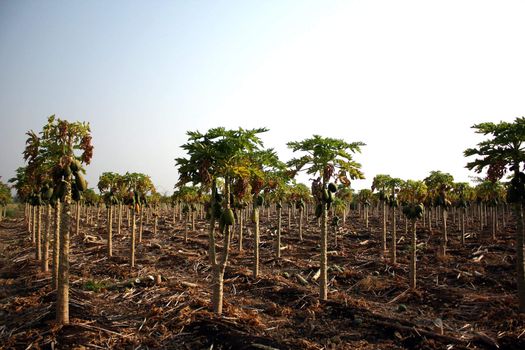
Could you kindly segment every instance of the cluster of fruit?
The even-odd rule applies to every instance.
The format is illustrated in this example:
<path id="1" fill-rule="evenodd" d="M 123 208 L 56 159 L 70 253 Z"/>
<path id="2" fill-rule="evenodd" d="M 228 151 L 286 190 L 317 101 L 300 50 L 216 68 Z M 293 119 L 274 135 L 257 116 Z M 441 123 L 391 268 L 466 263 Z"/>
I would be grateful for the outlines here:
<path id="1" fill-rule="evenodd" d="M 318 204 L 317 203 L 315 214 L 316 218 L 320 218 L 322 214 L 323 210 L 323 205 L 327 204 L 327 210 L 329 210 L 333 201 L 334 194 L 337 190 L 337 186 L 333 183 L 329 183 L 328 186 L 327 186 L 320 191 L 321 195 L 316 197 Z"/>
<path id="2" fill-rule="evenodd" d="M 422 219 L 424 210 L 424 205 L 422 204 L 409 203 L 405 205 L 404 205 L 402 209 L 403 214 L 409 219 L 412 220 Z"/>
<path id="3" fill-rule="evenodd" d="M 518 175 L 513 177 L 508 188 L 507 195 L 507 201 L 510 203 L 517 203 L 525 201 L 525 175 L 523 172 L 519 172 Z"/>

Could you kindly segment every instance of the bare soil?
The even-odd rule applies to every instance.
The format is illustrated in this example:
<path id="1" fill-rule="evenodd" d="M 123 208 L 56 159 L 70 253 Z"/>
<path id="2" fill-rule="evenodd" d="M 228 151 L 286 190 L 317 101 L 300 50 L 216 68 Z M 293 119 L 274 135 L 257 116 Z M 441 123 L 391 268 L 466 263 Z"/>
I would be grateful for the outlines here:
<path id="1" fill-rule="evenodd" d="M 0 348 L 17 349 L 313 349 L 525 349 L 525 316 L 518 313 L 515 274 L 515 226 L 512 221 L 504 228 L 500 228 L 495 242 L 488 232 L 476 232 L 479 223 L 471 222 L 465 247 L 460 245 L 456 226 L 450 219 L 448 253 L 446 257 L 438 255 L 442 228 L 434 226 L 432 231 L 418 225 L 418 289 L 408 290 L 409 236 L 404 234 L 404 220 L 398 220 L 398 262 L 390 265 L 388 252 L 383 256 L 380 243 L 381 223 L 379 218 L 371 217 L 369 229 L 364 228 L 364 223 L 354 211 L 339 232 L 338 247 L 333 242 L 333 233 L 329 247 L 329 301 L 319 301 L 316 275 L 319 265 L 319 226 L 312 219 L 305 228 L 304 240 L 300 242 L 295 219 L 288 231 L 287 215 L 283 216 L 282 258 L 275 258 L 274 248 L 276 219 L 261 215 L 261 271 L 257 278 L 252 277 L 253 236 L 246 234 L 244 250 L 240 253 L 236 236 L 232 241 L 230 258 L 225 277 L 224 315 L 217 317 L 211 311 L 211 274 L 207 251 L 208 245 L 206 223 L 198 220 L 195 231 L 190 230 L 188 243 L 183 240 L 184 222 L 173 223 L 170 215 L 160 216 L 158 233 L 154 236 L 152 222 L 145 226 L 142 243 L 137 245 L 137 267 L 129 268 L 130 232 L 124 219 L 121 235 L 114 236 L 114 257 L 108 258 L 106 252 L 106 223 L 101 219 L 97 226 L 82 223 L 81 229 L 88 239 L 72 233 L 70 306 L 71 324 L 61 327 L 55 323 L 55 293 L 52 289 L 50 273 L 40 272 L 33 245 L 21 219 L 4 220 L 0 225 Z"/>

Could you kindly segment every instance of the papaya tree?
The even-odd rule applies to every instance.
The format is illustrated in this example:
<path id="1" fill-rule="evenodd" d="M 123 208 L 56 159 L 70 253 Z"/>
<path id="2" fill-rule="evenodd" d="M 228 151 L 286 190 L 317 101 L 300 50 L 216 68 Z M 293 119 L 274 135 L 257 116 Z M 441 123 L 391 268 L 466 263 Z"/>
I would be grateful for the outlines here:
<path id="1" fill-rule="evenodd" d="M 430 198 L 433 200 L 434 207 L 442 209 L 442 220 L 443 220 L 441 253 L 445 257 L 447 248 L 448 236 L 447 225 L 448 211 L 452 204 L 449 198 L 450 194 L 453 187 L 454 179 L 451 174 L 438 171 L 431 171 L 429 176 L 424 179 L 424 181 L 428 189 Z"/>
<path id="2" fill-rule="evenodd" d="M 0 222 L 6 215 L 7 209 L 7 205 L 12 202 L 11 190 L 8 185 L 0 181 Z"/>
<path id="3" fill-rule="evenodd" d="M 130 258 L 130 266 L 135 268 L 135 260 L 136 256 L 135 252 L 136 244 L 136 215 L 138 212 L 141 216 L 143 206 L 147 204 L 146 197 L 149 192 L 154 193 L 155 189 L 149 176 L 141 173 L 131 173 L 127 172 L 123 177 L 123 181 L 127 187 L 127 194 L 123 202 L 131 208 L 132 216 L 132 220 Z M 142 240 L 141 230 L 139 228 L 139 244 Z"/>
<path id="4" fill-rule="evenodd" d="M 117 187 L 118 183 L 122 181 L 122 176 L 116 173 L 112 172 L 105 172 L 100 175 L 99 180 L 97 186 L 101 194 L 105 204 L 107 212 L 107 250 L 109 258 L 113 255 L 112 245 L 113 237 L 113 209 L 114 205 L 118 203 L 117 193 Z"/>
<path id="5" fill-rule="evenodd" d="M 389 202 L 389 195 L 387 192 L 388 184 L 392 178 L 389 175 L 379 174 L 374 177 L 372 184 L 372 191 L 377 190 L 379 195 L 379 200 L 382 205 L 383 216 L 382 235 L 382 248 L 383 252 L 387 252 L 387 205 Z"/>
<path id="6" fill-rule="evenodd" d="M 365 221 L 365 227 L 368 228 L 369 218 L 369 210 L 372 200 L 372 191 L 368 189 L 361 189 L 358 193 L 359 202 L 363 208 L 363 214 Z"/>
<path id="7" fill-rule="evenodd" d="M 285 193 L 289 198 L 290 204 L 295 206 L 296 209 L 299 210 L 299 238 L 302 242 L 303 238 L 303 217 L 305 213 L 306 207 L 311 199 L 311 194 L 310 190 L 306 184 L 300 183 L 293 183 Z M 291 218 L 288 219 L 291 221 Z"/>
<path id="8" fill-rule="evenodd" d="M 83 174 L 82 164 L 89 164 L 93 154 L 93 147 L 91 143 L 90 124 L 81 122 L 71 122 L 59 119 L 53 115 L 48 118 L 48 122 L 43 128 L 39 142 L 37 151 L 26 149 L 28 162 L 40 158 L 51 170 L 51 174 L 54 199 L 59 203 L 64 203 L 61 218 L 60 237 L 55 237 L 59 242 L 56 316 L 58 324 L 69 324 L 69 236 L 71 220 L 71 203 L 74 189 L 80 192 L 85 190 L 87 186 Z"/>
<path id="9" fill-rule="evenodd" d="M 312 181 L 312 192 L 317 204 L 316 212 L 317 216 L 321 218 L 320 267 L 320 300 L 327 300 L 328 294 L 327 255 L 327 242 L 328 238 L 327 219 L 327 211 L 333 199 L 333 195 L 337 190 L 336 185 L 331 180 L 339 181 L 346 186 L 350 186 L 350 179 L 362 179 L 364 176 L 360 169 L 360 164 L 354 161 L 352 154 L 360 151 L 364 143 L 360 142 L 349 143 L 339 139 L 322 137 L 317 134 L 312 137 L 301 141 L 289 142 L 286 144 L 295 152 L 303 152 L 303 156 L 290 160 L 288 164 L 296 172 L 304 169 L 309 174 L 318 177 Z"/>
<path id="10" fill-rule="evenodd" d="M 285 175 L 285 167 L 284 163 L 280 162 L 276 154 L 272 149 L 266 150 L 259 150 L 246 154 L 246 159 L 245 163 L 250 174 L 250 185 L 252 197 L 252 202 L 253 206 L 252 211 L 253 215 L 252 219 L 254 226 L 254 249 L 253 272 L 254 279 L 258 276 L 259 270 L 259 253 L 260 237 L 259 222 L 260 218 L 258 209 L 268 202 L 268 193 L 276 189 L 279 181 L 286 182 Z M 278 256 L 280 254 L 280 231 L 278 234 L 278 242 L 275 248 L 279 250 Z M 263 192 L 266 196 L 262 196 Z"/>
<path id="11" fill-rule="evenodd" d="M 408 180 L 402 184 L 399 194 L 399 198 L 404 204 L 402 208 L 402 211 L 406 218 L 411 221 L 412 225 L 410 256 L 410 265 L 409 272 L 410 288 L 415 289 L 416 287 L 416 279 L 417 245 L 417 227 L 416 222 L 423 217 L 424 209 L 423 203 L 427 193 L 427 189 L 426 184 L 422 181 Z"/>
<path id="12" fill-rule="evenodd" d="M 523 204 L 525 200 L 525 174 L 520 170 L 525 160 L 525 150 L 522 145 L 525 140 L 525 117 L 520 117 L 511 122 L 502 122 L 496 123 L 488 122 L 472 125 L 476 133 L 489 137 L 477 144 L 477 148 L 468 148 L 463 152 L 466 157 L 476 156 L 474 160 L 467 163 L 466 167 L 479 173 L 487 169 L 487 178 L 499 180 L 510 170 L 512 177 L 511 183 L 508 190 L 507 201 L 512 203 L 517 222 L 516 241 L 516 250 L 517 254 L 516 265 L 519 306 L 520 312 L 525 312 L 525 275 L 524 242 Z"/>
<path id="13" fill-rule="evenodd" d="M 246 153 L 251 153 L 259 150 L 262 144 L 259 134 L 268 130 L 264 128 L 228 130 L 222 127 L 209 129 L 205 134 L 195 131 L 188 131 L 188 142 L 181 147 L 188 153 L 188 158 L 176 158 L 176 163 L 178 167 L 179 179 L 178 184 L 182 185 L 191 182 L 195 185 L 199 184 L 202 188 L 211 190 L 211 201 L 207 206 L 209 210 L 209 255 L 212 268 L 212 303 L 214 312 L 218 315 L 222 314 L 223 301 L 224 273 L 228 260 L 231 235 L 231 228 L 234 223 L 234 215 L 231 206 L 230 192 L 235 179 L 246 178 L 249 174 Z M 215 228 L 217 219 L 219 223 L 219 229 L 224 236 L 221 257 L 216 256 L 216 232 Z M 219 188 L 218 184 L 221 178 L 224 182 L 223 189 Z"/>
<path id="14" fill-rule="evenodd" d="M 505 187 L 502 182 L 495 180 L 485 180 L 477 185 L 475 189 L 477 196 L 481 201 L 484 205 L 485 209 L 491 212 L 490 213 L 491 231 L 492 239 L 496 241 L 497 219 L 497 206 L 505 200 L 506 192 Z"/>
<path id="15" fill-rule="evenodd" d="M 386 184 L 387 191 L 388 195 L 388 204 L 390 208 L 392 217 L 391 247 L 390 256 L 391 264 L 397 264 L 397 230 L 396 215 L 396 211 L 399 206 L 399 202 L 397 196 L 401 186 L 403 184 L 403 180 L 399 178 L 389 178 Z"/>
<path id="16" fill-rule="evenodd" d="M 460 239 L 461 245 L 465 245 L 466 226 L 465 222 L 467 213 L 467 209 L 470 205 L 470 202 L 473 194 L 473 190 L 469 183 L 465 182 L 459 182 L 453 184 L 453 190 L 457 196 L 457 200 L 455 204 L 457 209 L 460 210 Z"/>
<path id="17" fill-rule="evenodd" d="M 31 221 L 31 210 L 29 200 L 30 189 L 27 177 L 26 176 L 26 167 L 18 167 L 15 172 L 15 176 L 9 179 L 8 181 L 16 191 L 16 195 L 19 201 L 25 204 L 25 225 L 26 223 L 28 233 L 30 233 Z"/>

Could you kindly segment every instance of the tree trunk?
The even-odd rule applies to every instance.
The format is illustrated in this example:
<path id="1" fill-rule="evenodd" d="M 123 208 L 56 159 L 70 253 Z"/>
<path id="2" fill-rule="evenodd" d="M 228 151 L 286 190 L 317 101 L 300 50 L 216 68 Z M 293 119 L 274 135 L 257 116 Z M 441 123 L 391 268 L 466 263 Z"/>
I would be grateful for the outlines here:
<path id="1" fill-rule="evenodd" d="M 461 245 L 464 246 L 465 244 L 465 235 L 466 233 L 465 224 L 466 208 L 462 208 L 461 213 Z"/>
<path id="2" fill-rule="evenodd" d="M 32 227 L 32 243 L 36 243 L 37 227 L 37 206 L 33 206 L 33 211 L 32 220 L 33 218 Z"/>
<path id="3" fill-rule="evenodd" d="M 320 258 L 320 300 L 327 300 L 328 294 L 328 287 L 327 264 L 327 242 L 328 238 L 327 217 L 327 211 L 326 204 L 322 203 L 321 227 Z"/>
<path id="4" fill-rule="evenodd" d="M 190 219 L 191 211 L 188 210 L 185 215 L 186 219 L 184 223 L 184 243 L 187 243 L 188 237 L 188 228 Z"/>
<path id="5" fill-rule="evenodd" d="M 517 266 L 517 281 L 518 291 L 519 305 L 519 309 L 521 313 L 525 313 L 525 272 L 524 249 L 524 226 L 523 211 L 521 203 L 514 203 L 514 209 L 516 214 L 517 220 L 517 230 L 516 234 L 517 250 L 517 258 L 516 262 Z"/>
<path id="6" fill-rule="evenodd" d="M 231 226 L 226 226 L 222 256 L 220 262 L 216 262 L 215 244 L 214 229 L 215 219 L 214 215 L 211 216 L 210 235 L 210 259 L 212 259 L 212 303 L 214 312 L 218 315 L 222 315 L 223 301 L 223 296 L 224 274 L 228 259 L 230 241 L 231 237 Z M 224 194 L 227 201 L 226 210 L 230 208 L 229 199 L 229 180 L 227 176 L 225 183 L 225 189 Z M 212 198 L 214 198 L 216 191 L 216 184 L 213 182 L 212 189 Z"/>
<path id="7" fill-rule="evenodd" d="M 369 224 L 369 208 L 366 204 L 364 209 L 365 221 L 365 226 L 368 230 Z"/>
<path id="8" fill-rule="evenodd" d="M 37 213 L 37 231 L 36 244 L 37 242 L 36 249 L 36 257 L 38 261 L 42 261 L 42 207 L 40 204 L 37 208 L 38 215 Z"/>
<path id="9" fill-rule="evenodd" d="M 254 197 L 253 215 L 254 219 L 254 249 L 253 272 L 253 277 L 256 278 L 258 277 L 259 269 L 259 246 L 260 242 L 259 219 L 259 207 L 257 206 L 255 196 Z"/>
<path id="10" fill-rule="evenodd" d="M 242 252 L 243 250 L 243 216 L 244 212 L 243 209 L 239 209 L 238 216 L 239 225 L 238 223 L 239 229 L 239 252 Z"/>
<path id="11" fill-rule="evenodd" d="M 387 205 L 385 201 L 383 201 L 383 227 L 382 242 L 382 246 L 383 252 L 386 252 L 387 250 L 387 206 L 386 208 Z"/>
<path id="12" fill-rule="evenodd" d="M 276 257 L 279 258 L 281 257 L 281 223 L 282 225 L 281 219 L 282 207 L 279 205 L 277 209 L 278 223 L 277 231 L 276 248 Z"/>
<path id="13" fill-rule="evenodd" d="M 53 253 L 52 260 L 53 258 L 52 271 L 52 285 L 55 290 L 59 289 L 58 288 L 58 268 L 59 262 L 60 242 L 61 210 L 60 200 L 57 200 L 55 211 L 55 224 L 53 248 Z"/>
<path id="14" fill-rule="evenodd" d="M 139 208 L 139 238 L 138 242 L 141 243 L 142 243 L 143 225 L 143 208 L 142 204 Z"/>
<path id="15" fill-rule="evenodd" d="M 301 206 L 300 208 L 299 223 L 299 237 L 300 241 L 303 241 L 303 216 L 304 210 Z"/>
<path id="16" fill-rule="evenodd" d="M 122 203 L 119 203 L 118 208 L 118 216 L 117 231 L 117 235 L 120 236 L 121 232 L 122 221 L 123 217 L 122 212 Z"/>
<path id="17" fill-rule="evenodd" d="M 131 267 L 135 267 L 135 247 L 136 241 L 136 209 L 134 204 L 131 210 L 132 210 L 132 221 L 131 226 L 132 224 L 131 241 L 130 262 Z"/>
<path id="18" fill-rule="evenodd" d="M 60 233 L 60 248 L 59 253 L 58 276 L 57 301 L 56 315 L 58 324 L 64 325 L 69 324 L 69 252 L 70 236 L 71 214 L 71 176 L 66 182 L 66 193 L 63 210 Z"/>
<path id="19" fill-rule="evenodd" d="M 288 208 L 288 232 L 291 232 L 291 219 L 292 221 L 291 214 L 291 206 L 289 203 Z"/>
<path id="20" fill-rule="evenodd" d="M 46 224 L 46 228 L 44 232 L 43 239 L 43 252 L 42 267 L 42 271 L 47 272 L 49 271 L 49 237 L 51 236 L 52 222 L 52 209 L 50 204 L 47 204 Z"/>
<path id="21" fill-rule="evenodd" d="M 416 266 L 417 256 L 416 252 L 417 248 L 417 241 L 416 220 L 413 220 L 412 225 L 413 225 L 412 229 L 411 246 L 410 270 L 410 288 L 415 289 L 416 287 Z"/>
<path id="22" fill-rule="evenodd" d="M 442 214 L 443 222 L 443 234 L 442 251 L 442 255 L 445 256 L 446 256 L 447 246 L 448 239 L 447 232 L 447 220 L 448 212 L 444 207 L 443 210 L 443 216 Z"/>
<path id="23" fill-rule="evenodd" d="M 391 264 L 396 264 L 397 256 L 397 245 L 396 224 L 396 208 L 392 207 L 392 237 L 391 258 Z"/>
<path id="24" fill-rule="evenodd" d="M 77 236 L 83 237 L 80 232 L 80 221 L 81 207 L 80 202 L 77 202 L 76 205 L 76 227 L 75 232 Z"/>
<path id="25" fill-rule="evenodd" d="M 108 237 L 107 241 L 108 247 L 107 245 L 108 251 L 108 256 L 111 257 L 112 255 L 112 211 L 112 207 L 111 205 L 107 207 L 108 212 L 107 221 Z"/>

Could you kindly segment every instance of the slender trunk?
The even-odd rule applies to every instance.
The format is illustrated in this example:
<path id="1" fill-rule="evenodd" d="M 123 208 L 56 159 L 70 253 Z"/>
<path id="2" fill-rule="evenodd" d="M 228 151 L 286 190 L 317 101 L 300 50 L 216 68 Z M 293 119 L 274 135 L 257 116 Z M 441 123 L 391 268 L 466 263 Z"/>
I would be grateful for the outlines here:
<path id="1" fill-rule="evenodd" d="M 153 215 L 154 215 L 154 235 L 158 234 L 157 233 L 158 225 L 158 214 L 157 209 Z"/>
<path id="2" fill-rule="evenodd" d="M 281 257 L 281 216 L 282 208 L 280 204 L 279 204 L 277 209 L 278 223 L 277 231 L 276 250 L 276 257 L 279 258 Z"/>
<path id="3" fill-rule="evenodd" d="M 410 288 L 415 289 L 416 287 L 416 266 L 417 256 L 416 252 L 417 248 L 417 241 L 416 220 L 413 220 L 412 225 L 413 225 L 412 229 L 411 246 L 410 272 Z"/>
<path id="4" fill-rule="evenodd" d="M 326 204 L 323 203 L 322 206 L 321 225 L 320 260 L 320 300 L 327 300 L 328 296 L 328 287 L 327 264 L 327 242 L 328 238 L 327 217 L 327 211 Z"/>
<path id="5" fill-rule="evenodd" d="M 192 232 L 195 232 L 196 231 L 195 226 L 195 217 L 197 213 L 195 213 L 197 212 L 192 210 L 191 212 L 191 216 Z"/>
<path id="6" fill-rule="evenodd" d="M 44 232 L 43 239 L 43 252 L 42 267 L 42 271 L 47 272 L 49 271 L 49 239 L 52 227 L 52 209 L 50 204 L 47 204 L 46 224 L 46 228 Z"/>
<path id="7" fill-rule="evenodd" d="M 254 194 L 253 216 L 254 214 L 254 249 L 253 272 L 253 277 L 256 278 L 258 277 L 259 269 L 259 248 L 260 242 L 259 219 L 259 208 L 256 203 L 256 198 Z"/>
<path id="8" fill-rule="evenodd" d="M 76 205 L 76 227 L 75 232 L 77 236 L 83 237 L 80 232 L 80 223 L 81 207 L 80 202 L 77 202 Z"/>
<path id="9" fill-rule="evenodd" d="M 383 227 L 382 242 L 382 246 L 383 252 L 386 252 L 387 250 L 387 210 L 386 203 L 387 202 L 383 201 Z"/>
<path id="10" fill-rule="evenodd" d="M 141 205 L 139 209 L 139 238 L 138 242 L 141 243 L 142 243 L 143 225 L 143 206 Z"/>
<path id="11" fill-rule="evenodd" d="M 288 208 L 288 232 L 291 232 L 291 206 L 289 203 Z"/>
<path id="12" fill-rule="evenodd" d="M 238 223 L 239 229 L 239 252 L 242 252 L 243 250 L 243 215 L 244 211 L 241 209 L 239 209 L 238 215 L 239 219 L 238 217 L 239 225 Z"/>
<path id="13" fill-rule="evenodd" d="M 133 205 L 131 211 L 132 209 L 132 221 L 131 226 L 132 224 L 131 241 L 130 262 L 131 267 L 135 267 L 135 259 L 136 229 L 136 205 Z"/>
<path id="14" fill-rule="evenodd" d="M 66 180 L 66 192 L 63 209 L 61 225 L 58 273 L 57 304 L 56 312 L 57 322 L 62 325 L 69 324 L 69 251 L 70 237 L 71 215 L 71 177 Z"/>
<path id="15" fill-rule="evenodd" d="M 298 210 L 300 210 L 299 223 L 299 238 L 301 242 L 303 239 L 303 213 L 304 211 L 302 207 Z"/>
<path id="16" fill-rule="evenodd" d="M 369 207 L 365 205 L 364 213 L 365 217 L 365 226 L 368 230 L 369 224 L 369 217 L 368 215 Z"/>
<path id="17" fill-rule="evenodd" d="M 184 225 L 184 243 L 187 243 L 188 237 L 188 228 L 190 219 L 191 211 L 188 210 L 185 215 L 186 219 Z"/>
<path id="18" fill-rule="evenodd" d="M 396 224 L 396 208 L 392 207 L 392 238 L 391 259 L 391 264 L 396 264 L 397 249 L 397 245 Z"/>
<path id="19" fill-rule="evenodd" d="M 55 211 L 55 225 L 53 245 L 53 252 L 52 257 L 53 261 L 52 266 L 52 285 L 55 290 L 59 289 L 58 288 L 58 267 L 59 263 L 60 241 L 61 209 L 60 200 L 57 200 Z"/>
<path id="20" fill-rule="evenodd" d="M 117 231 L 117 235 L 120 236 L 121 232 L 122 221 L 123 217 L 122 212 L 122 203 L 119 203 L 118 206 L 118 216 Z"/>
<path id="21" fill-rule="evenodd" d="M 216 260 L 214 230 L 214 225 L 215 219 L 213 215 L 211 221 L 212 226 L 210 230 L 210 258 L 213 257 L 212 266 L 212 303 L 214 312 L 218 315 L 222 315 L 223 302 L 224 274 L 228 259 L 230 241 L 231 239 L 231 225 L 226 226 L 223 248 L 222 256 L 219 263 Z M 227 200 L 226 210 L 230 208 L 229 200 L 229 178 L 226 176 L 225 183 L 225 197 Z M 215 182 L 212 186 L 212 199 L 216 191 L 216 186 Z M 213 252 L 211 252 L 211 246 L 213 243 Z"/>
<path id="22" fill-rule="evenodd" d="M 443 210 L 443 216 L 442 214 L 443 220 L 443 234 L 442 251 L 442 255 L 445 256 L 446 256 L 447 244 L 448 240 L 447 231 L 447 220 L 448 212 L 444 207 Z"/>
<path id="23" fill-rule="evenodd" d="M 517 220 L 517 230 L 516 234 L 517 252 L 517 258 L 516 262 L 517 266 L 517 283 L 518 287 L 519 309 L 521 313 L 525 313 L 525 273 L 524 250 L 524 226 L 523 211 L 521 203 L 514 203 L 514 209 L 516 214 Z"/>
<path id="24" fill-rule="evenodd" d="M 37 231 L 36 244 L 37 242 L 36 249 L 36 257 L 38 261 L 42 261 L 42 207 L 43 206 L 39 205 L 37 211 L 38 212 L 37 217 Z"/>
<path id="25" fill-rule="evenodd" d="M 465 244 L 465 233 L 466 235 L 465 228 L 465 224 L 466 208 L 462 208 L 461 213 L 461 245 L 464 246 Z"/>
<path id="26" fill-rule="evenodd" d="M 36 242 L 37 236 L 37 206 L 33 206 L 33 211 L 32 220 L 33 218 L 32 227 L 32 243 L 35 244 Z"/>
<path id="27" fill-rule="evenodd" d="M 108 225 L 107 230 L 108 228 L 108 237 L 107 241 L 108 255 L 110 258 L 112 255 L 112 210 L 112 206 L 108 206 L 107 211 L 108 209 L 107 225 Z"/>

